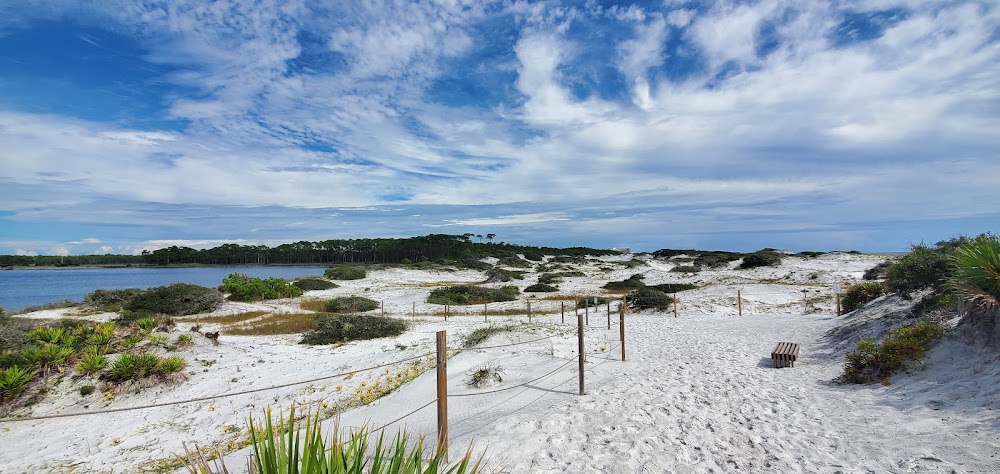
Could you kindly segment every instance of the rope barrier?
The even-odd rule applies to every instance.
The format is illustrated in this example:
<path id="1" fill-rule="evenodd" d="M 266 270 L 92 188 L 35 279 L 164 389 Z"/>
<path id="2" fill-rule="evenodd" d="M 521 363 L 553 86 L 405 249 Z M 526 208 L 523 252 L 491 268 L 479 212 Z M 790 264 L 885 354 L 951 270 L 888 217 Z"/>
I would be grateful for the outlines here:
<path id="1" fill-rule="evenodd" d="M 394 420 L 384 424 L 376 429 L 371 430 L 372 433 L 379 431 L 410 416 L 427 407 L 437 402 L 439 400 L 436 398 L 422 406 Z"/>
<path id="2" fill-rule="evenodd" d="M 579 356 L 575 356 L 565 363 L 552 371 L 537 378 L 517 385 L 512 386 L 485 392 L 449 395 L 449 398 L 455 398 L 476 396 L 492 394 L 514 389 L 530 384 L 548 377 L 564 368 L 568 365 L 576 360 Z"/>
<path id="3" fill-rule="evenodd" d="M 429 352 L 424 354 L 405 359 L 361 369 L 353 370 L 307 380 L 275 385 L 263 388 L 246 390 L 232 393 L 220 394 L 177 401 L 158 403 L 132 407 L 126 407 L 94 411 L 63 414 L 57 414 L 15 418 L 0 419 L 0 422 L 9 422 L 32 421 L 83 416 L 90 415 L 115 413 L 192 403 L 231 397 L 316 382 L 353 374 L 391 366 L 437 354 L 433 352 Z"/>
<path id="4" fill-rule="evenodd" d="M 471 350 L 481 350 L 499 348 L 507 347 L 525 344 L 536 342 L 544 340 L 550 339 L 558 335 L 553 335 L 545 337 L 528 341 L 523 341 L 515 343 L 499 345 L 492 346 L 478 347 L 471 347 L 467 349 Z"/>

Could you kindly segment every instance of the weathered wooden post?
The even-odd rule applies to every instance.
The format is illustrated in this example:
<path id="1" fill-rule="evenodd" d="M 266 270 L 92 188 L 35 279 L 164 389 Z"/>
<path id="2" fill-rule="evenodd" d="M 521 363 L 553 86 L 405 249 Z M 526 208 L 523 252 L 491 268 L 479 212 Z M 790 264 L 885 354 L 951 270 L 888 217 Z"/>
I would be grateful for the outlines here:
<path id="1" fill-rule="evenodd" d="M 446 331 L 437 331 L 436 338 L 437 357 L 436 361 L 437 369 L 437 417 L 438 439 L 438 453 L 444 452 L 444 462 L 448 463 L 448 425 L 447 402 L 447 352 Z"/>
<path id="2" fill-rule="evenodd" d="M 742 316 L 742 305 L 741 290 L 738 289 L 738 313 L 741 318 Z"/>
<path id="3" fill-rule="evenodd" d="M 676 319 L 678 314 L 677 307 L 677 296 L 676 292 L 674 293 L 673 294 L 673 310 L 674 316 Z"/>
<path id="4" fill-rule="evenodd" d="M 625 337 L 624 314 L 624 307 L 620 306 L 619 317 L 620 341 L 621 351 L 621 355 L 622 361 L 625 361 Z"/>
<path id="5" fill-rule="evenodd" d="M 834 283 L 834 287 L 836 303 L 836 315 L 841 315 L 841 286 L 840 282 Z M 961 301 L 961 299 L 958 300 Z"/>
<path id="6" fill-rule="evenodd" d="M 527 314 L 529 323 L 531 323 L 532 320 L 531 303 L 530 301 L 527 301 Z"/>
<path id="7" fill-rule="evenodd" d="M 384 300 L 380 300 L 380 304 L 381 314 L 383 316 L 385 315 Z"/>
<path id="8" fill-rule="evenodd" d="M 579 394 L 584 396 L 585 392 L 584 372 L 585 368 L 584 339 L 584 322 L 583 315 L 577 314 L 578 324 L 578 354 L 579 388 Z"/>
<path id="9" fill-rule="evenodd" d="M 589 297 L 585 297 L 585 324 L 589 326 L 589 307 L 590 301 Z"/>
<path id="10" fill-rule="evenodd" d="M 484 303 L 484 322 L 488 322 L 488 315 L 487 304 L 489 303 Z"/>
<path id="11" fill-rule="evenodd" d="M 412 302 L 411 315 L 412 318 L 415 318 L 416 314 L 415 313 L 415 302 Z"/>
<path id="12" fill-rule="evenodd" d="M 565 302 L 563 301 L 561 301 L 561 324 L 565 324 Z"/>

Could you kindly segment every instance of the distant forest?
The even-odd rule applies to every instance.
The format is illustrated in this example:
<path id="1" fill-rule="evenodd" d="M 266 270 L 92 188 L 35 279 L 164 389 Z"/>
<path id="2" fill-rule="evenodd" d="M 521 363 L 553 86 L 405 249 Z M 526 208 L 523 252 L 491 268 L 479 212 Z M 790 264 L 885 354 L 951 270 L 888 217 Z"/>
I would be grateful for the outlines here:
<path id="1" fill-rule="evenodd" d="M 580 247 L 562 248 L 538 247 L 492 242 L 494 234 L 487 234 L 485 243 L 482 236 L 471 234 L 456 235 L 432 234 L 421 237 L 332 240 L 316 242 L 301 241 L 277 246 L 225 244 L 214 248 L 206 249 L 173 246 L 152 251 L 143 251 L 141 255 L 89 255 L 55 256 L 0 255 L 0 266 L 51 266 L 62 267 L 88 265 L 178 265 L 201 264 L 208 265 L 370 263 L 397 263 L 508 256 L 520 253 L 578 256 L 592 255 L 597 256 L 614 254 L 618 251 Z"/>

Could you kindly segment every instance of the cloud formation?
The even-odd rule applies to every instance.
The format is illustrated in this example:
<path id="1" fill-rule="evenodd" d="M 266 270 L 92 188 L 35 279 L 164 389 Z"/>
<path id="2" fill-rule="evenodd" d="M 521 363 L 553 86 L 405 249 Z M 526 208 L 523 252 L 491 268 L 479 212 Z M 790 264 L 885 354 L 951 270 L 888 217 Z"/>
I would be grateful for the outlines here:
<path id="1" fill-rule="evenodd" d="M 797 2 L 778 0 L 603 5 L 593 2 L 464 1 L 332 3 L 272 0 L 261 2 L 179 0 L 168 2 L 55 2 L 44 8 L 0 8 L 0 106 L 0 221 L 0 253 L 65 251 L 106 253 L 169 242 L 274 242 L 310 239 L 413 235 L 436 229 L 498 234 L 498 239 L 554 245 L 626 246 L 636 249 L 687 246 L 751 249 L 765 246 L 899 250 L 912 242 L 999 229 L 1000 212 L 982 204 L 1000 200 L 995 177 L 1000 170 L 1000 8 L 991 2 Z"/>

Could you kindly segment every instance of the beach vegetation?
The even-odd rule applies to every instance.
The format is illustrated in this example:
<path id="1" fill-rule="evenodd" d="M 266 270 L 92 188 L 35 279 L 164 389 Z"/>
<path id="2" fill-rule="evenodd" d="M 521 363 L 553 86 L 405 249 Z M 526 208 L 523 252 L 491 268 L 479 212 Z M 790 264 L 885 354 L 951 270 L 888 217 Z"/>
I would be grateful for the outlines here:
<path id="1" fill-rule="evenodd" d="M 0 401 L 4 401 L 12 399 L 19 395 L 32 380 L 34 374 L 30 369 L 13 366 L 0 370 Z"/>
<path id="2" fill-rule="evenodd" d="M 226 329 L 227 334 L 251 336 L 289 334 L 301 334 L 315 329 L 315 323 L 317 315 L 314 313 L 294 313 L 290 314 L 278 314 L 230 327 Z"/>
<path id="3" fill-rule="evenodd" d="M 532 285 L 527 286 L 523 291 L 526 292 L 554 292 L 559 291 L 557 287 L 547 284 L 541 283 L 537 283 Z"/>
<path id="4" fill-rule="evenodd" d="M 892 263 L 892 260 L 886 260 L 865 271 L 863 275 L 863 280 L 884 280 L 887 276 L 888 270 Z"/>
<path id="5" fill-rule="evenodd" d="M 589 306 L 598 306 L 607 304 L 611 302 L 610 298 L 598 296 L 591 296 L 577 299 L 576 304 L 576 309 L 581 309 L 585 308 Z"/>
<path id="6" fill-rule="evenodd" d="M 364 279 L 366 276 L 366 269 L 360 266 L 338 265 L 324 270 L 324 276 L 329 279 L 334 280 L 355 280 Z"/>
<path id="7" fill-rule="evenodd" d="M 487 271 L 493 268 L 493 265 L 483 261 L 477 259 L 471 258 L 465 258 L 456 262 L 456 266 L 460 268 L 472 269 L 473 270 Z"/>
<path id="8" fill-rule="evenodd" d="M 519 257 L 515 255 L 513 256 L 503 257 L 498 260 L 497 265 L 498 266 L 517 268 L 530 268 L 533 266 L 530 262 Z"/>
<path id="9" fill-rule="evenodd" d="M 470 377 L 466 383 L 469 387 L 480 388 L 493 386 L 502 382 L 502 376 L 505 372 L 500 365 L 495 363 L 486 363 L 470 373 Z"/>
<path id="10" fill-rule="evenodd" d="M 663 283 L 665 284 L 647 285 L 650 288 L 655 289 L 661 291 L 665 293 L 675 293 L 694 289 L 698 288 L 698 285 L 690 283 Z"/>
<path id="11" fill-rule="evenodd" d="M 84 385 L 79 388 L 79 392 L 81 396 L 86 396 L 91 394 L 95 392 L 96 390 L 96 386 L 91 384 L 86 384 L 88 385 Z"/>
<path id="12" fill-rule="evenodd" d="M 635 274 L 624 280 L 607 282 L 602 288 L 610 290 L 630 290 L 646 286 L 643 280 L 645 275 L 640 274 Z"/>
<path id="13" fill-rule="evenodd" d="M 379 302 L 365 297 L 352 295 L 353 296 L 339 297 L 328 300 L 324 305 L 324 311 L 333 313 L 364 312 L 377 309 L 381 306 Z"/>
<path id="14" fill-rule="evenodd" d="M 889 336 L 879 342 L 869 338 L 863 339 L 857 343 L 857 350 L 846 354 L 847 362 L 841 379 L 846 382 L 860 384 L 878 382 L 888 385 L 893 374 L 906 369 L 906 364 L 911 361 L 918 361 L 924 358 L 932 343 L 944 334 L 944 328 L 939 324 L 928 322 L 920 322 L 913 325 L 890 329 Z"/>
<path id="15" fill-rule="evenodd" d="M 332 344 L 356 340 L 365 340 L 386 337 L 394 337 L 403 333 L 408 328 L 404 321 L 394 318 L 382 316 L 354 314 L 334 315 L 322 314 L 315 317 L 315 329 L 303 335 L 301 343 L 312 345 Z"/>
<path id="16" fill-rule="evenodd" d="M 234 272 L 224 278 L 219 290 L 229 294 L 229 299 L 235 301 L 257 301 L 296 297 L 302 295 L 303 289 L 290 284 L 283 279 L 274 277 L 265 279 L 253 277 Z"/>
<path id="17" fill-rule="evenodd" d="M 548 284 L 552 285 L 561 283 L 563 281 L 562 277 L 554 273 L 544 273 L 538 276 L 538 284 Z"/>
<path id="18" fill-rule="evenodd" d="M 527 260 L 537 262 L 544 261 L 545 257 L 541 252 L 529 250 L 523 252 L 523 258 Z"/>
<path id="19" fill-rule="evenodd" d="M 77 372 L 86 375 L 93 375 L 103 370 L 108 364 L 108 358 L 102 348 L 91 346 L 86 349 L 80 357 L 80 359 L 76 366 Z"/>
<path id="20" fill-rule="evenodd" d="M 953 257 L 954 273 L 950 279 L 950 286 L 957 291 L 959 295 L 979 306 L 989 309 L 995 309 L 1000 308 L 1000 237 L 984 233 L 965 245 L 955 250 Z"/>
<path id="21" fill-rule="evenodd" d="M 523 280 L 526 272 L 507 270 L 499 268 L 492 268 L 486 272 L 487 279 L 486 280 L 487 283 L 504 282 L 509 282 L 513 280 Z"/>
<path id="22" fill-rule="evenodd" d="M 84 298 L 83 302 L 84 306 L 107 312 L 116 312 L 121 310 L 128 302 L 142 294 L 145 290 L 137 288 L 129 288 L 127 289 L 99 289 L 87 294 Z"/>
<path id="23" fill-rule="evenodd" d="M 470 285 L 459 285 L 433 289 L 427 299 L 427 303 L 438 304 L 465 305 L 480 304 L 507 301 L 514 301 L 517 297 L 519 290 L 514 286 L 505 286 L 501 288 L 494 288 Z"/>
<path id="24" fill-rule="evenodd" d="M 775 267 L 780 265 L 782 260 L 782 254 L 773 249 L 763 249 L 744 256 L 739 268 L 746 269 L 761 267 Z"/>
<path id="25" fill-rule="evenodd" d="M 478 328 L 469 333 L 463 338 L 462 347 L 468 348 L 479 344 L 483 342 L 493 335 L 501 333 L 513 331 L 516 327 L 512 325 L 491 325 L 484 327 Z"/>
<path id="26" fill-rule="evenodd" d="M 17 312 L 19 314 L 26 314 L 41 311 L 69 308 L 80 306 L 80 303 L 72 300 L 64 300 L 62 301 L 52 302 L 36 305 L 32 305 L 24 308 Z"/>
<path id="27" fill-rule="evenodd" d="M 294 281 L 292 284 L 304 291 L 324 290 L 337 288 L 339 285 L 329 281 L 317 278 L 305 278 Z"/>
<path id="28" fill-rule="evenodd" d="M 643 287 L 629 293 L 627 297 L 628 308 L 638 310 L 651 309 L 664 311 L 669 310 L 673 302 L 673 297 L 659 290 L 647 287 Z"/>
<path id="29" fill-rule="evenodd" d="M 669 272 L 680 273 L 697 273 L 701 271 L 701 269 L 699 266 L 687 265 L 678 265 L 678 266 L 671 268 Z"/>
<path id="30" fill-rule="evenodd" d="M 189 334 L 179 334 L 173 345 L 178 348 L 182 348 L 187 347 L 193 344 L 193 337 Z"/>
<path id="31" fill-rule="evenodd" d="M 840 297 L 841 299 L 842 313 L 849 313 L 863 306 L 869 302 L 887 293 L 887 289 L 883 283 L 876 280 L 864 281 L 860 283 L 848 286 L 845 291 Z"/>
<path id="32" fill-rule="evenodd" d="M 187 283 L 175 283 L 170 285 L 152 288 L 144 291 L 127 302 L 122 309 L 129 312 L 148 315 L 155 314 L 178 316 L 210 312 L 218 308 L 223 302 L 221 293 L 214 289 Z"/>

